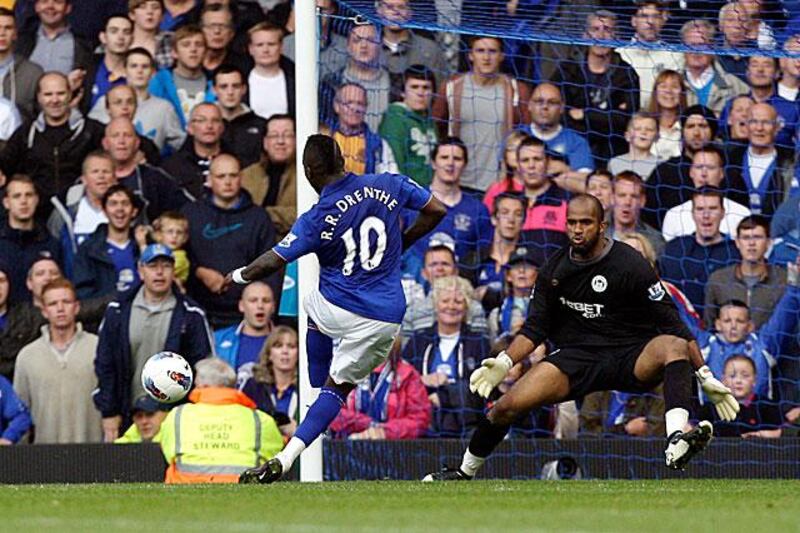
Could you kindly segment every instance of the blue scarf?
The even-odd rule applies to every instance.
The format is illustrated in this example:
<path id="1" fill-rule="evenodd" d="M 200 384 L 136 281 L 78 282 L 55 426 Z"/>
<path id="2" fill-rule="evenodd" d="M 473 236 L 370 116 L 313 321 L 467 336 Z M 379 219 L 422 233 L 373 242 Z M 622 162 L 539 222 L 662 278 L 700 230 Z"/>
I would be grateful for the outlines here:
<path id="1" fill-rule="evenodd" d="M 374 372 L 370 374 L 369 379 L 362 381 L 355 396 L 355 406 L 357 411 L 361 413 L 366 414 L 375 422 L 385 422 L 388 417 L 387 413 L 388 399 L 394 375 L 391 365 L 387 363 L 379 374 Z"/>

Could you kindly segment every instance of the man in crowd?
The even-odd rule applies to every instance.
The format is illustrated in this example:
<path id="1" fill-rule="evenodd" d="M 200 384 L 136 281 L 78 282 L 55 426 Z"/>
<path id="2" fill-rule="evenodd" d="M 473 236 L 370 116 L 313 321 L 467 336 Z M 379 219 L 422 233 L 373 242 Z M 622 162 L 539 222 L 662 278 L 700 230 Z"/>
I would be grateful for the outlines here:
<path id="1" fill-rule="evenodd" d="M 113 86 L 125 84 L 125 55 L 130 47 L 133 39 L 133 23 L 126 15 L 118 14 L 107 19 L 104 29 L 98 36 L 103 47 L 103 54 L 97 57 L 89 66 L 84 79 L 81 109 L 86 114 Z"/>
<path id="2" fill-rule="evenodd" d="M 281 57 L 281 45 L 284 33 L 282 28 L 275 26 L 268 22 L 262 22 L 252 27 L 248 32 L 249 40 L 248 51 L 255 65 L 248 75 L 247 84 L 249 88 L 249 103 L 254 112 L 262 118 L 267 119 L 274 114 L 289 114 L 294 116 L 295 110 L 294 95 L 295 97 L 293 64 Z"/>
<path id="3" fill-rule="evenodd" d="M 41 337 L 23 348 L 18 354 L 14 376 L 14 387 L 21 400 L 30 407 L 35 426 L 34 444 L 52 443 L 56 444 L 98 442 L 102 440 L 100 413 L 94 407 L 91 397 L 98 383 L 93 367 L 98 337 L 84 331 L 77 318 L 80 305 L 74 288 L 69 281 L 59 278 L 48 283 L 42 290 L 42 313 L 47 321 L 47 326 L 41 328 Z"/>
<path id="4" fill-rule="evenodd" d="M 224 123 L 220 109 L 215 104 L 207 103 L 200 103 L 192 110 L 190 122 L 187 129 L 189 135 L 180 151 L 165 161 L 162 167 L 168 174 L 174 177 L 177 184 L 188 191 L 196 200 L 206 195 L 209 169 L 212 159 L 222 152 L 222 136 L 224 132 Z"/>
<path id="5" fill-rule="evenodd" d="M 188 292 L 208 313 L 209 321 L 215 329 L 229 326 L 239 320 L 238 304 L 242 290 L 240 285 L 224 292 L 224 276 L 238 265 L 247 264 L 275 244 L 275 228 L 262 208 L 253 204 L 251 197 L 241 186 L 241 168 L 237 158 L 228 154 L 220 154 L 211 162 L 209 180 L 211 193 L 198 202 L 187 204 L 183 210 L 189 221 L 190 236 L 187 252 L 193 270 L 187 285 Z M 276 294 L 280 293 L 280 286 L 272 279 L 271 284 Z"/>
<path id="6" fill-rule="evenodd" d="M 261 160 L 242 169 L 242 187 L 250 193 L 254 204 L 264 207 L 276 229 L 277 234 L 280 238 L 288 233 L 297 216 L 296 197 L 297 184 L 295 120 L 288 115 L 274 115 L 266 121 L 266 132 L 261 142 Z"/>
<path id="7" fill-rule="evenodd" d="M 181 293 L 173 283 L 174 259 L 170 248 L 160 244 L 152 244 L 145 248 L 138 263 L 139 275 L 143 283 L 120 295 L 109 304 L 105 314 L 104 325 L 100 332 L 94 368 L 98 379 L 98 391 L 93 397 L 95 405 L 102 415 L 103 436 L 105 442 L 112 442 L 119 437 L 119 431 L 129 423 L 133 401 L 145 393 L 141 383 L 141 371 L 146 361 L 154 354 L 164 350 L 180 353 L 192 366 L 212 353 L 212 337 L 203 311 L 193 302 Z"/>
<path id="8" fill-rule="evenodd" d="M 247 81 L 243 73 L 238 67 L 230 65 L 223 65 L 214 72 L 213 80 L 217 101 L 225 123 L 223 142 L 241 162 L 244 168 L 258 161 L 267 121 L 242 102 L 248 91 Z"/>
<path id="9" fill-rule="evenodd" d="M 640 214 L 646 200 L 643 181 L 639 175 L 629 171 L 624 171 L 613 178 L 613 203 L 612 218 L 606 233 L 610 238 L 619 239 L 624 233 L 636 232 L 641 233 L 649 241 L 658 257 L 664 251 L 665 243 L 662 233 L 640 220 Z"/>
<path id="10" fill-rule="evenodd" d="M 159 442 L 161 425 L 168 413 L 168 407 L 156 401 L 146 394 L 137 398 L 134 402 L 132 408 L 132 416 L 133 422 L 123 435 L 114 441 L 115 444 L 132 444 L 146 442 Z"/>
<path id="11" fill-rule="evenodd" d="M 0 226 L 0 257 L 9 264 L 7 274 L 11 286 L 9 301 L 12 305 L 20 301 L 30 299 L 30 293 L 26 290 L 25 281 L 28 270 L 38 257 L 45 253 L 60 264 L 62 260 L 62 251 L 60 245 L 35 218 L 36 209 L 40 199 L 32 180 L 27 175 L 14 175 L 6 186 L 3 203 L 7 216 Z"/>
<path id="12" fill-rule="evenodd" d="M 735 243 L 742 260 L 734 265 L 715 271 L 709 278 L 705 293 L 704 319 L 706 324 L 713 324 L 717 318 L 722 305 L 731 300 L 739 300 L 748 302 L 751 320 L 757 330 L 768 320 L 786 288 L 786 266 L 768 264 L 765 257 L 770 245 L 769 223 L 763 216 L 753 215 L 742 220 L 737 227 Z"/>
<path id="13" fill-rule="evenodd" d="M 12 10 L 0 6 L 0 64 L 9 66 L 9 72 L 3 76 L 0 85 L 0 95 L 14 103 L 25 121 L 33 119 L 36 115 L 35 107 L 37 91 L 37 82 L 43 73 L 42 67 L 26 59 L 20 54 L 14 54 L 14 46 L 18 36 L 15 16 Z"/>
<path id="14" fill-rule="evenodd" d="M 213 3 L 205 2 L 200 17 L 200 23 L 205 39 L 207 48 L 203 60 L 203 68 L 208 72 L 214 72 L 224 64 L 231 64 L 242 65 L 245 59 L 231 49 L 235 34 L 235 27 L 232 13 L 229 6 L 222 3 Z"/>
<path id="15" fill-rule="evenodd" d="M 380 124 L 379 134 L 390 146 L 400 173 L 409 176 L 422 186 L 429 186 L 432 176 L 430 155 L 437 141 L 437 133 L 431 114 L 431 103 L 435 88 L 435 79 L 433 71 L 421 64 L 413 64 L 404 71 L 403 101 L 390 104 Z"/>
<path id="16" fill-rule="evenodd" d="M 706 187 L 694 193 L 692 200 L 692 215 L 697 229 L 694 234 L 676 238 L 668 243 L 659 261 L 659 271 L 663 279 L 675 285 L 683 292 L 700 314 L 703 313 L 706 283 L 710 275 L 717 270 L 733 264 L 741 259 L 734 242 L 720 232 L 720 225 L 724 216 L 723 197 L 719 190 Z"/>
<path id="17" fill-rule="evenodd" d="M 418 32 L 402 26 L 413 18 L 413 11 L 410 0 L 378 0 L 376 11 L 383 24 L 381 32 L 383 54 L 389 73 L 400 75 L 405 73 L 410 66 L 418 64 L 424 65 L 437 74 L 437 78 L 441 78 L 446 70 L 443 53 L 435 41 Z"/>

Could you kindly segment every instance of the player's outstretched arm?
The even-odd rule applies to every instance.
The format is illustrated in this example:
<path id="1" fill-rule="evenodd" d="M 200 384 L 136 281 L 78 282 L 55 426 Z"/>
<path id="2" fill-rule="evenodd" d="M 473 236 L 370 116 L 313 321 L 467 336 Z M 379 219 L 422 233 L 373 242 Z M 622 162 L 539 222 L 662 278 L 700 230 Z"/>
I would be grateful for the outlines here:
<path id="1" fill-rule="evenodd" d="M 269 250 L 257 258 L 245 267 L 242 267 L 230 272 L 226 275 L 222 291 L 227 289 L 233 283 L 242 284 L 246 284 L 254 280 L 262 279 L 279 270 L 286 264 L 285 260 L 272 250 Z"/>
<path id="2" fill-rule="evenodd" d="M 507 349 L 503 351 L 496 357 L 484 359 L 480 367 L 473 372 L 470 377 L 470 390 L 487 399 L 493 389 L 503 380 L 510 369 L 517 363 L 532 353 L 536 347 L 533 341 L 523 335 L 517 334 Z"/>
<path id="3" fill-rule="evenodd" d="M 403 251 L 405 251 L 420 238 L 433 230 L 447 213 L 446 206 L 432 195 L 430 200 L 421 210 L 419 215 L 415 221 L 403 234 Z"/>

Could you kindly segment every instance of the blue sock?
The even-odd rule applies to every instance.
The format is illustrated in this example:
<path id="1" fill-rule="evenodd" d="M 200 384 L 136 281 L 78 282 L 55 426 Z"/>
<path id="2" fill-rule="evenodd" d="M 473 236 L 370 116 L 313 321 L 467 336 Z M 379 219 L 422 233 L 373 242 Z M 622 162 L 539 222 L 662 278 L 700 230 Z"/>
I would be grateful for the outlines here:
<path id="1" fill-rule="evenodd" d="M 334 389 L 323 386 L 317 399 L 309 409 L 303 421 L 297 429 L 294 436 L 301 440 L 308 447 L 318 436 L 324 432 L 336 417 L 344 405 L 345 399 Z"/>

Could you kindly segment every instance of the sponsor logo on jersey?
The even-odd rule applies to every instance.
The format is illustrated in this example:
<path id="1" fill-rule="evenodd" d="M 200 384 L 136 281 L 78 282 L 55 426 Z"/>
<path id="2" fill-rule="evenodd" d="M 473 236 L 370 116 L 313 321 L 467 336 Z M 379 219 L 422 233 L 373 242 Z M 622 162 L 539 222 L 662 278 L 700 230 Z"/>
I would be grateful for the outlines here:
<path id="1" fill-rule="evenodd" d="M 579 302 L 574 302 L 567 300 L 563 297 L 559 297 L 562 304 L 571 309 L 581 313 L 584 318 L 588 318 L 590 319 L 602 317 L 602 313 L 604 308 L 604 304 L 598 304 Z"/>
<path id="2" fill-rule="evenodd" d="M 296 235 L 290 232 L 284 238 L 278 245 L 279 247 L 288 248 L 290 247 L 293 242 L 297 239 Z"/>
<path id="3" fill-rule="evenodd" d="M 607 289 L 608 283 L 605 277 L 601 275 L 595 275 L 591 281 L 591 286 L 594 291 L 598 293 L 602 293 Z"/>
<path id="4" fill-rule="evenodd" d="M 648 298 L 652 301 L 661 301 L 664 297 L 666 295 L 666 291 L 660 281 L 654 284 L 648 288 Z"/>

